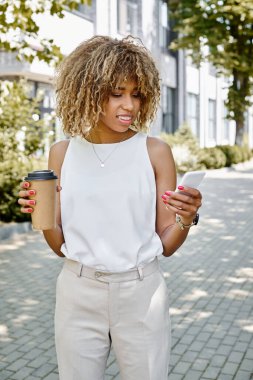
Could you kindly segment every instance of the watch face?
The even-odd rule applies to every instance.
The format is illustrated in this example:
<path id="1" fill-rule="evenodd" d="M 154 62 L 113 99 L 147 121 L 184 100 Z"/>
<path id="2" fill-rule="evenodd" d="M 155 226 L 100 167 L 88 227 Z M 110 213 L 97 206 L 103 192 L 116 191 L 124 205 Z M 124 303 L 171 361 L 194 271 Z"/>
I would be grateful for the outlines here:
<path id="1" fill-rule="evenodd" d="M 193 224 L 196 225 L 198 224 L 199 218 L 199 214 L 197 213 L 193 221 Z"/>

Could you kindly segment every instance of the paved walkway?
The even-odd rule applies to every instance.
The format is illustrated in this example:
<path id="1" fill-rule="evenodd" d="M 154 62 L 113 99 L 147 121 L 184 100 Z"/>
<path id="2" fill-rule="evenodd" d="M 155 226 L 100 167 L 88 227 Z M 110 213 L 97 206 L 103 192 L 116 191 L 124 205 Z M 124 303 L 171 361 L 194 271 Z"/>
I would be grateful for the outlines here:
<path id="1" fill-rule="evenodd" d="M 170 258 L 162 260 L 162 266 L 170 293 L 171 314 L 173 335 L 172 352 L 169 380 L 207 380 L 211 379 L 226 380 L 253 380 L 253 237 L 253 162 L 228 170 L 224 169 L 209 172 L 201 187 L 204 199 L 199 226 L 191 229 L 190 236 L 182 248 Z M 0 287 L 1 291 L 0 318 L 0 379 L 19 380 L 58 380 L 54 345 L 53 330 L 54 298 L 56 278 L 63 262 L 52 254 L 39 232 L 30 232 L 2 242 L 0 253 Z M 120 379 L 118 367 L 113 353 L 109 356 L 106 379 Z"/>

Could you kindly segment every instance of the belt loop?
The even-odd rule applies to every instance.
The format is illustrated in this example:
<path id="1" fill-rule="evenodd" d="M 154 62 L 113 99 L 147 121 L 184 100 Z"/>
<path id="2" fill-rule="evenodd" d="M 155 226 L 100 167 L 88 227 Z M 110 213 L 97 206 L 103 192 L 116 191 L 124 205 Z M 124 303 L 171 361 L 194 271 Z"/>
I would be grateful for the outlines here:
<path id="1" fill-rule="evenodd" d="M 83 264 L 80 264 L 79 268 L 78 269 L 77 277 L 81 277 L 82 275 Z"/>
<path id="2" fill-rule="evenodd" d="M 137 267 L 138 273 L 139 273 L 139 277 L 140 281 L 142 281 L 144 277 L 143 272 L 143 271 L 142 267 Z"/>

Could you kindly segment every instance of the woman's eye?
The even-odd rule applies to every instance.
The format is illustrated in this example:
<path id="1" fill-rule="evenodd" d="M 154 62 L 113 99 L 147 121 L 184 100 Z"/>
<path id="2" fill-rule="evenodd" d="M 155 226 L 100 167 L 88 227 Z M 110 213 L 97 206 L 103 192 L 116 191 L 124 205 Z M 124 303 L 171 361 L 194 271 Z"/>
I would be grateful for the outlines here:
<path id="1" fill-rule="evenodd" d="M 137 98 L 141 97 L 141 95 L 138 91 L 138 93 L 135 93 L 131 96 L 137 97 Z"/>
<path id="2" fill-rule="evenodd" d="M 116 97 L 118 97 L 122 95 L 119 93 L 112 93 L 111 96 Z"/>

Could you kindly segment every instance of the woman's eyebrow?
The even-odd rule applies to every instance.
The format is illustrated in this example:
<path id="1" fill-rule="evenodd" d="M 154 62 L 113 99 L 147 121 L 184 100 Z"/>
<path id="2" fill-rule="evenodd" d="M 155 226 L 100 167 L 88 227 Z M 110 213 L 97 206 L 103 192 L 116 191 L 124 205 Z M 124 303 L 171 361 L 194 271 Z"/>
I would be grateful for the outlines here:
<path id="1" fill-rule="evenodd" d="M 126 90 L 126 87 L 117 86 L 116 88 L 115 86 L 115 90 Z M 135 91 L 138 90 L 138 87 L 136 87 L 131 91 Z"/>

